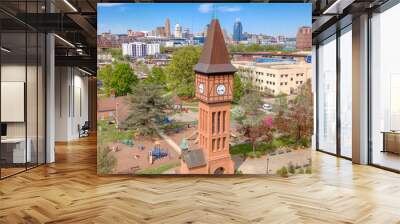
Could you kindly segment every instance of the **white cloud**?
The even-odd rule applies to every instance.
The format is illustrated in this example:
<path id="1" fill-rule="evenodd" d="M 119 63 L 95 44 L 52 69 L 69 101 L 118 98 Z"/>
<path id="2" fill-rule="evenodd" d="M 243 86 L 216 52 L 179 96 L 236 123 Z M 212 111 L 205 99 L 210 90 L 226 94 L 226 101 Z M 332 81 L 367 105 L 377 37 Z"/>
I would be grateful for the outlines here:
<path id="1" fill-rule="evenodd" d="M 204 3 L 200 5 L 198 9 L 199 11 L 199 12 L 203 13 L 207 13 L 211 11 L 212 11 L 214 4 L 210 3 Z"/>
<path id="2" fill-rule="evenodd" d="M 221 6 L 223 7 L 219 7 L 218 10 L 222 12 L 237 12 L 241 10 L 240 7 L 235 6 L 231 7 L 227 6 Z"/>
<path id="3" fill-rule="evenodd" d="M 98 7 L 111 7 L 123 5 L 125 3 L 98 3 Z"/>
<path id="4" fill-rule="evenodd" d="M 198 9 L 200 13 L 208 13 L 213 11 L 214 9 L 215 4 L 209 3 L 204 3 L 200 5 Z M 237 6 L 220 6 L 215 9 L 220 12 L 237 12 L 241 10 L 241 8 Z"/>

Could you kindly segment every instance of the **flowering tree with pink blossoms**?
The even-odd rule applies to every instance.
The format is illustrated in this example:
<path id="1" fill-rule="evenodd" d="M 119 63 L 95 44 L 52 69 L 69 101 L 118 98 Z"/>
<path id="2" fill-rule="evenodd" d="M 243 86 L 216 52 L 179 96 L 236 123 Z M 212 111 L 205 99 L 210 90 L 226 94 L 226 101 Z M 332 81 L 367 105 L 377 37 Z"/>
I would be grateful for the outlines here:
<path id="1" fill-rule="evenodd" d="M 237 117 L 236 119 L 239 125 L 239 130 L 244 136 L 248 138 L 252 146 L 254 156 L 255 155 L 256 147 L 257 142 L 262 141 L 268 142 L 272 140 L 273 136 L 273 121 L 272 117 L 264 117 L 264 114 L 259 108 L 262 103 L 259 93 L 255 92 L 251 92 L 244 95 L 239 102 L 239 104 L 242 109 L 242 115 Z"/>

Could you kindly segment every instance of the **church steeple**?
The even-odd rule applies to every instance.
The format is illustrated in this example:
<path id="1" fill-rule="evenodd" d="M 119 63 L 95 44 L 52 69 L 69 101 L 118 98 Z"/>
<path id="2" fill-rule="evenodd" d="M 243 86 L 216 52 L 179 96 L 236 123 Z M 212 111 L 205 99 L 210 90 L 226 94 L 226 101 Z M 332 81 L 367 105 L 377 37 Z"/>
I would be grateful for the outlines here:
<path id="1" fill-rule="evenodd" d="M 206 42 L 205 42 L 199 62 L 195 65 L 194 70 L 197 72 L 205 74 L 220 73 L 231 73 L 236 71 L 236 68 L 231 64 L 229 54 L 225 44 L 224 38 L 218 19 L 213 19 L 208 30 Z"/>

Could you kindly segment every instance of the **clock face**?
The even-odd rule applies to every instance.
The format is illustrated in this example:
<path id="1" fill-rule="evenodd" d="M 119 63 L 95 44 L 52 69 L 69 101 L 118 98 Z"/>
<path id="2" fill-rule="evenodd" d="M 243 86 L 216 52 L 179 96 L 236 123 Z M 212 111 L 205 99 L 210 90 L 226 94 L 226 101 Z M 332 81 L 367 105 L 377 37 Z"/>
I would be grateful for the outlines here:
<path id="1" fill-rule="evenodd" d="M 198 85 L 198 89 L 201 94 L 205 93 L 204 92 L 204 85 L 205 84 L 201 83 Z"/>
<path id="2" fill-rule="evenodd" d="M 224 95 L 225 94 L 225 90 L 226 90 L 224 85 L 223 84 L 219 84 L 216 89 L 217 95 Z"/>

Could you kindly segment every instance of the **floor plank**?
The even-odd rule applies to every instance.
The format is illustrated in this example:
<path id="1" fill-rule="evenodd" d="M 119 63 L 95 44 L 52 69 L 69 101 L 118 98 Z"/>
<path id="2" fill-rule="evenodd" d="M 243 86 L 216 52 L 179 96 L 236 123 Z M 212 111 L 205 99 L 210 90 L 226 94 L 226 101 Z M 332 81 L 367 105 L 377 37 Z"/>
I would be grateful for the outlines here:
<path id="1" fill-rule="evenodd" d="M 115 176 L 99 177 L 96 173 L 96 137 L 90 137 L 68 144 L 57 144 L 56 153 L 56 163 L 40 167 L 0 181 L 0 223 L 386 223 L 400 223 L 400 175 L 368 166 L 352 165 L 350 161 L 340 159 L 321 153 L 313 152 L 313 175 L 298 175 L 288 178 L 283 178 L 272 176 L 245 176 L 216 178 L 200 177 L 141 177 Z"/>

